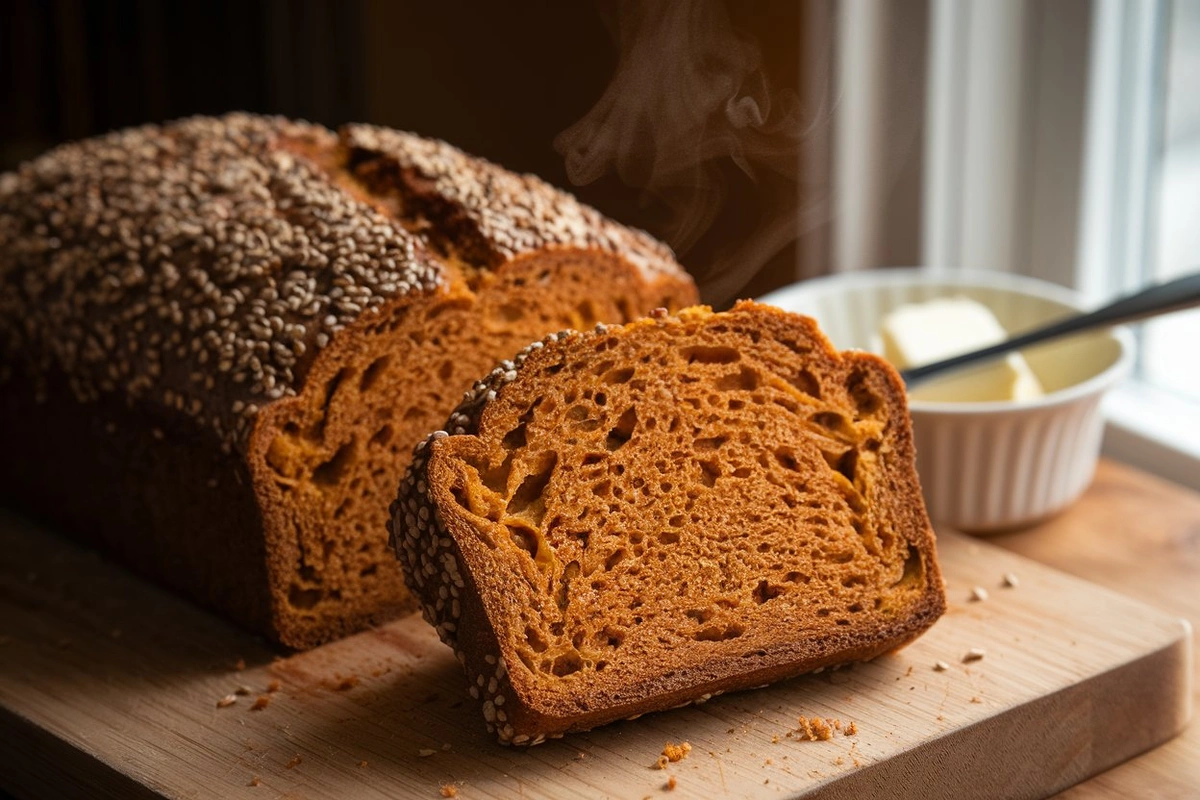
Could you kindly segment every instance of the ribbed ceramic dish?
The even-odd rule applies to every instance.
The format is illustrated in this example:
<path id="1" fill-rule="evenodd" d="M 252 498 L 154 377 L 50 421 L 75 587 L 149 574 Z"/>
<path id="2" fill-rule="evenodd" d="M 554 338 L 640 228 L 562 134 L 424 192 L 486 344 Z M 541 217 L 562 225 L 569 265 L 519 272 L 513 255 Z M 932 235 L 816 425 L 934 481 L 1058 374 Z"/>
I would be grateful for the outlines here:
<path id="1" fill-rule="evenodd" d="M 1062 510 L 1078 498 L 1091 482 L 1098 458 L 1104 423 L 1099 406 L 1104 392 L 1125 377 L 1132 367 L 1132 340 L 1127 330 L 1117 329 L 1083 334 L 1022 351 L 1047 393 L 1035 401 L 962 403 L 910 400 L 920 477 L 931 518 L 969 532 L 992 532 L 1030 524 Z M 761 298 L 762 302 L 814 317 L 837 348 L 874 350 L 883 316 L 900 305 L 942 297 L 966 296 L 989 307 L 1006 330 L 1015 334 L 1082 309 L 1080 299 L 1070 291 L 1050 283 L 1004 273 L 941 269 L 889 269 L 840 274 L 793 284 Z"/>

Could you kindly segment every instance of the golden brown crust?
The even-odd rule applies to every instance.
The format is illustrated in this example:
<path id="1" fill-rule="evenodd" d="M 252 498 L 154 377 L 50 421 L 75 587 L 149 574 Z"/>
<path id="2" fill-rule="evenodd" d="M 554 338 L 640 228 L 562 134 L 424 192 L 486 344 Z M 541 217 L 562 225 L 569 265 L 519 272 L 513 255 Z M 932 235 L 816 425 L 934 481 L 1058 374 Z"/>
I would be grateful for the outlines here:
<path id="1" fill-rule="evenodd" d="M 620 255 L 645 272 L 648 279 L 678 272 L 671 250 L 644 232 L 619 225 L 533 175 L 512 173 L 482 159 L 471 157 L 445 142 L 422 138 L 409 133 L 367 125 L 347 125 L 342 131 L 343 145 L 350 150 L 348 161 L 355 173 L 364 179 L 382 170 L 394 176 L 403 187 L 403 200 L 428 215 L 453 218 L 442 227 L 455 230 L 453 247 L 474 256 L 476 263 L 494 266 L 525 253 L 552 248 L 595 249 Z"/>
<path id="2" fill-rule="evenodd" d="M 420 444 L 393 509 L 393 544 L 426 617 L 464 663 L 489 725 L 503 742 L 522 744 L 840 663 L 870 658 L 902 645 L 930 626 L 945 608 L 932 531 L 920 497 L 903 388 L 891 367 L 870 355 L 835 352 L 811 320 L 745 302 L 724 315 L 697 309 L 588 333 L 558 333 L 500 365 L 471 391 L 445 427 Z"/>
<path id="3" fill-rule="evenodd" d="M 245 450 L 251 424 L 262 405 L 297 394 L 315 357 L 342 328 L 376 312 L 393 297 L 430 292 L 448 279 L 419 239 L 333 185 L 317 168 L 278 145 L 285 138 L 328 149 L 337 145 L 331 133 L 319 127 L 237 114 L 219 119 L 196 117 L 161 127 L 147 126 L 60 147 L 0 179 L 0 276 L 9 289 L 0 295 L 0 341 L 9 364 L 27 362 L 34 377 L 61 370 L 81 403 L 111 392 L 193 418 L 199 426 L 211 427 L 228 446 Z"/>
<path id="4" fill-rule="evenodd" d="M 695 286 L 660 247 L 660 269 L 644 270 L 645 246 L 604 248 L 586 236 L 569 238 L 550 220 L 527 219 L 495 197 L 441 196 L 434 180 L 421 189 L 435 210 L 395 202 L 411 193 L 400 177 L 372 174 L 363 135 L 278 119 L 236 114 L 140 128 L 64 146 L 0 179 L 0 392 L 13 415 L 0 422 L 0 439 L 15 440 L 19 420 L 32 418 L 71 433 L 21 465 L 5 464 L 5 492 L 12 501 L 97 537 L 139 567 L 292 646 L 307 647 L 394 616 L 410 601 L 382 538 L 385 507 L 417 437 L 436 424 L 486 364 L 559 326 L 625 319 L 664 302 L 676 306 L 695 301 Z M 457 154 L 458 164 L 473 163 L 458 151 L 408 135 L 390 141 L 388 158 L 399 159 L 405 147 Z M 556 189 L 530 183 L 525 188 L 548 210 L 571 205 Z M 67 459 L 88 492 L 63 492 L 57 471 Z M 477 263 L 460 241 L 481 242 L 492 255 Z M 180 469 L 175 462 L 192 449 L 204 470 Z M 490 239 L 506 229 L 524 231 L 517 245 Z M 146 470 L 111 468 L 136 453 Z M 620 226 L 584 212 L 579 218 L 616 232 Z M 506 173 L 488 164 L 476 169 L 496 182 Z M 474 215 L 487 222 L 467 232 L 459 219 Z M 121 429 L 122 435 L 93 436 L 92 429 Z M 76 406 L 88 419 L 59 419 Z M 189 500 L 203 494 L 200 512 Z"/>

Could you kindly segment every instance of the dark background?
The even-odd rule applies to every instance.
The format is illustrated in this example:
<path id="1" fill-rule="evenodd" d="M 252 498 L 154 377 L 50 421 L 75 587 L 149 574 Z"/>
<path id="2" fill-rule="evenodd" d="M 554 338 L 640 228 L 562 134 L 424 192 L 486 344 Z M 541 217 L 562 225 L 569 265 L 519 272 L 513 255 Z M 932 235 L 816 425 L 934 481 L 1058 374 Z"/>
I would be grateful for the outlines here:
<path id="1" fill-rule="evenodd" d="M 0 8 L 0 168 L 8 169 L 56 144 L 131 125 L 234 110 L 276 113 L 336 126 L 347 121 L 365 121 L 432 135 L 518 171 L 534 172 L 614 217 L 664 236 L 666 212 L 657 199 L 609 174 L 586 186 L 572 186 L 553 138 L 588 113 L 612 78 L 620 54 L 614 38 L 621 1 L 404 3 L 385 0 L 208 0 L 204 2 L 157 2 L 153 0 L 4 0 Z M 802 85 L 801 32 L 816 5 L 779 0 L 730 3 L 723 5 L 735 29 L 759 44 L 773 90 L 798 91 Z M 728 201 L 706 235 L 678 255 L 703 285 L 714 260 L 741 237 L 753 236 L 758 220 L 770 213 L 754 183 L 735 169 L 721 167 Z M 798 251 L 795 240 L 754 263 L 741 264 L 736 296 L 752 296 L 796 279 Z M 734 298 L 729 287 L 705 298 L 721 305 Z"/>

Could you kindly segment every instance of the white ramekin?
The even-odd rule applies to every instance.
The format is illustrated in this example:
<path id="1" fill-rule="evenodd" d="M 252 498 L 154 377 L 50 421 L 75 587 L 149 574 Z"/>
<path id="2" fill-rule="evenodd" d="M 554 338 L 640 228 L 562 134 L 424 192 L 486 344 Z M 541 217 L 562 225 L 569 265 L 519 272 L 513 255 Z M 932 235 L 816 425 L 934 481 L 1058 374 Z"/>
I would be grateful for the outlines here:
<path id="1" fill-rule="evenodd" d="M 1083 334 L 1022 351 L 1048 393 L 1040 399 L 1022 402 L 957 403 L 910 400 L 919 473 L 929 513 L 934 520 L 969 532 L 992 532 L 1031 524 L 1063 509 L 1079 497 L 1093 479 L 1105 422 L 1099 408 L 1103 393 L 1129 373 L 1133 359 L 1132 340 L 1127 330 L 1116 329 Z M 1010 333 L 1018 333 L 1083 308 L 1077 295 L 1055 284 L 1006 273 L 924 268 L 876 270 L 839 274 L 787 286 L 760 299 L 764 302 L 813 317 L 838 348 L 872 350 L 883 315 L 901 305 L 946 296 L 966 296 L 987 305 Z"/>

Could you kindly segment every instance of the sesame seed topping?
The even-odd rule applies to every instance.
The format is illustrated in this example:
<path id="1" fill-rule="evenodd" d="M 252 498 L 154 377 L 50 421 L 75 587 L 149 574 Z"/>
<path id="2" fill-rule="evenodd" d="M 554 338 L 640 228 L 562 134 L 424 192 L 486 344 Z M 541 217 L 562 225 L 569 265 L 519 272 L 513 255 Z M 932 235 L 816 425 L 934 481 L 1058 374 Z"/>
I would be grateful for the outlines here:
<path id="1" fill-rule="evenodd" d="M 495 265 L 524 252 L 549 247 L 575 247 L 619 253 L 648 275 L 677 271 L 671 250 L 645 233 L 616 224 L 568 194 L 554 188 L 535 176 L 515 174 L 486 161 L 469 156 L 448 144 L 397 131 L 365 125 L 351 125 L 344 128 L 341 135 L 358 160 L 369 156 L 399 167 L 401 172 L 415 172 L 424 183 L 432 182 L 434 193 L 458 208 L 460 215 L 474 227 L 472 241 L 456 243 L 487 265 Z"/>
<path id="2" fill-rule="evenodd" d="M 399 293 L 432 290 L 442 278 L 441 269 L 412 233 L 337 187 L 311 163 L 284 150 L 286 141 L 302 141 L 331 152 L 337 137 L 321 127 L 235 113 L 222 118 L 192 118 L 162 126 L 145 126 L 59 147 L 0 179 L 0 247 L 7 255 L 0 267 L 0 346 L 8 360 L 28 365 L 31 376 L 61 368 L 79 401 L 91 401 L 110 391 L 179 412 L 213 428 L 225 445 L 244 448 L 252 419 L 264 402 L 296 394 L 317 351 L 364 310 L 376 309 Z"/>

